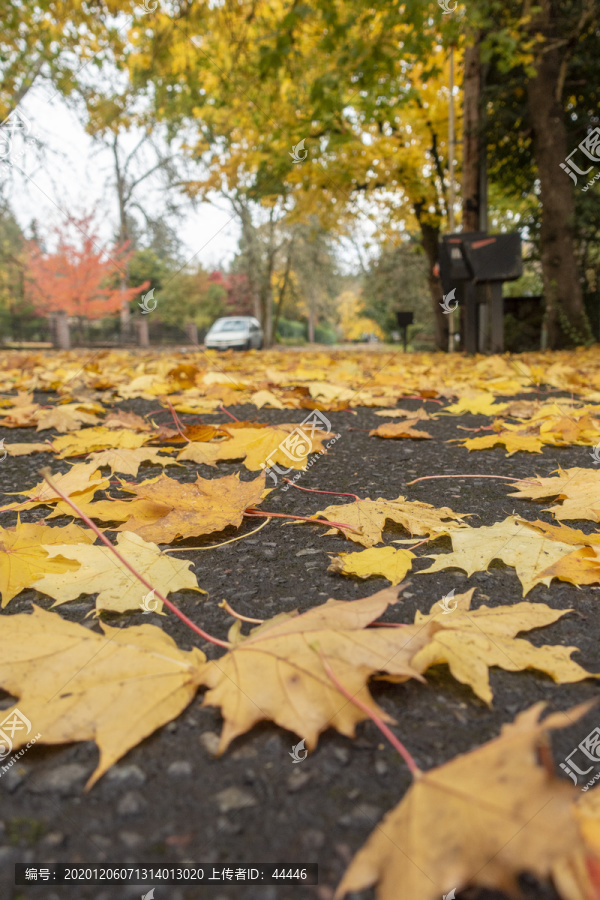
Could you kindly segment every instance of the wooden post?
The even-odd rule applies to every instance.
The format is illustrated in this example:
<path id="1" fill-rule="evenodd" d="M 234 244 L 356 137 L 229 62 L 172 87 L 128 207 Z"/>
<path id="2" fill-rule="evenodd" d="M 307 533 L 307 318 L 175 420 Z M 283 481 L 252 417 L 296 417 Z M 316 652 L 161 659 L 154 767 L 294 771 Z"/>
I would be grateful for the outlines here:
<path id="1" fill-rule="evenodd" d="M 194 346 L 198 345 L 198 330 L 197 326 L 195 322 L 187 322 L 185 325 L 185 333 L 188 341 Z"/>
<path id="2" fill-rule="evenodd" d="M 148 322 L 147 318 L 144 316 L 137 320 L 136 320 L 138 335 L 138 343 L 140 347 L 149 347 L 149 337 Z"/>
<path id="3" fill-rule="evenodd" d="M 55 346 L 59 349 L 64 350 L 69 350 L 71 347 L 69 323 L 67 313 L 63 311 L 59 311 L 55 315 L 54 321 L 55 325 L 55 330 L 53 338 Z"/>

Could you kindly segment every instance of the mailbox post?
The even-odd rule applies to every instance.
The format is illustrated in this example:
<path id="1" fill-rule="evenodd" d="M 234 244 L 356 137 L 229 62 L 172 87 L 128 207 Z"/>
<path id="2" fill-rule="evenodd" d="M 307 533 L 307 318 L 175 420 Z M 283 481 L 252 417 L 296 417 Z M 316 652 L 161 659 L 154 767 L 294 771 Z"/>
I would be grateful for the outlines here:
<path id="1" fill-rule="evenodd" d="M 398 311 L 396 312 L 397 324 L 402 333 L 403 345 L 404 352 L 407 352 L 407 327 L 413 324 L 414 315 L 413 312 Z"/>
<path id="2" fill-rule="evenodd" d="M 478 352 L 502 352 L 504 347 L 502 282 L 518 279 L 522 274 L 521 237 L 519 233 L 489 235 L 485 231 L 444 235 L 439 246 L 440 274 L 445 295 L 454 288 L 462 314 L 463 347 L 471 355 Z"/>

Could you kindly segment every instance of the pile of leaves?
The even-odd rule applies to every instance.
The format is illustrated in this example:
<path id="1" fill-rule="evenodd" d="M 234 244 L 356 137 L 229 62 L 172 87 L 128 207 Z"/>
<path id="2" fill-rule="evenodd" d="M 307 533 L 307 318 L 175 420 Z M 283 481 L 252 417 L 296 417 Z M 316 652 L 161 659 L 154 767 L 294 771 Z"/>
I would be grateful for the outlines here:
<path id="1" fill-rule="evenodd" d="M 281 613 L 249 629 L 228 604 L 225 612 L 234 618 L 225 641 L 201 630 L 203 589 L 188 561 L 172 556 L 206 540 L 223 541 L 252 517 L 274 528 L 277 514 L 268 509 L 270 467 L 306 470 L 312 454 L 333 452 L 326 412 L 368 405 L 390 421 L 369 432 L 376 440 L 431 440 L 423 426 L 441 416 L 484 415 L 494 420 L 480 429 L 492 434 L 463 441 L 470 452 L 503 444 L 509 453 L 542 451 L 544 445 L 597 445 L 600 441 L 600 360 L 589 350 L 577 354 L 540 354 L 517 358 L 456 359 L 450 375 L 446 358 L 423 354 L 384 361 L 375 353 L 343 353 L 306 359 L 290 353 L 216 355 L 104 352 L 87 359 L 79 353 L 5 356 L 0 367 L 0 418 L 8 457 L 28 454 L 50 465 L 44 477 L 4 500 L 0 513 L 0 594 L 0 683 L 49 744 L 95 740 L 101 757 L 87 788 L 144 738 L 179 715 L 201 689 L 207 706 L 218 707 L 224 719 L 218 754 L 260 721 L 268 720 L 303 737 L 310 751 L 329 727 L 352 739 L 358 723 L 370 718 L 389 736 L 391 720 L 369 692 L 370 679 L 419 682 L 427 704 L 426 672 L 440 663 L 488 705 L 494 701 L 488 673 L 493 666 L 516 672 L 530 668 L 564 684 L 600 677 L 571 659 L 576 647 L 531 643 L 521 634 L 550 625 L 569 613 L 539 602 L 472 608 L 473 590 L 452 596 L 452 605 L 437 600 L 410 621 L 379 622 L 386 610 L 401 609 L 397 596 L 421 546 L 433 562 L 418 577 L 448 569 L 485 572 L 495 559 L 514 568 L 525 597 L 536 585 L 561 580 L 579 585 L 600 584 L 600 533 L 567 526 L 565 520 L 600 522 L 600 471 L 591 465 L 511 482 L 512 498 L 548 501 L 556 524 L 512 515 L 486 528 L 471 524 L 470 515 L 405 497 L 353 498 L 318 509 L 303 521 L 289 514 L 287 523 L 342 535 L 356 548 L 330 557 L 330 571 L 346 577 L 384 576 L 391 588 L 354 601 L 331 600 L 301 613 Z M 600 896 L 600 787 L 577 801 L 575 789 L 555 776 L 543 741 L 550 730 L 572 723 L 582 709 L 540 720 L 540 707 L 525 711 L 493 741 L 425 773 L 392 735 L 411 768 L 415 783 L 351 863 L 336 896 L 377 884 L 378 897 L 439 898 L 440 891 L 472 884 L 511 891 L 521 870 L 551 878 L 567 900 Z M 210 661 L 198 647 L 185 652 L 156 624 L 111 626 L 110 616 L 137 613 L 151 594 L 155 613 L 177 615 L 221 651 Z M 242 404 L 297 412 L 282 424 L 237 420 L 227 407 Z M 60 607 L 84 595 L 97 622 L 93 630 L 61 618 Z M 35 605 L 31 613 L 12 613 L 10 603 L 26 588 L 54 601 L 50 610 Z M 198 594 L 197 621 L 192 624 L 167 598 L 183 588 Z M 158 412 L 142 417 L 116 404 L 134 398 L 156 401 Z M 219 475 L 220 461 L 238 461 L 247 474 Z M 320 414 L 320 427 L 309 436 L 301 420 L 312 410 Z M 40 441 L 19 442 L 20 428 L 39 431 Z M 391 522 L 408 536 L 385 544 Z M 410 412 L 400 405 L 407 398 L 422 399 L 423 408 Z M 451 552 L 427 552 L 440 538 L 451 543 Z M 164 467 L 159 476 L 143 478 L 146 464 Z M 509 399 L 544 388 L 544 399 Z M 185 470 L 181 481 L 165 473 L 167 466 Z M 200 477 L 197 466 L 212 466 L 214 477 Z M 156 424 L 159 410 L 167 413 L 166 424 Z M 576 396 L 551 396 L 566 387 Z M 525 826 L 539 811 L 535 831 Z"/>

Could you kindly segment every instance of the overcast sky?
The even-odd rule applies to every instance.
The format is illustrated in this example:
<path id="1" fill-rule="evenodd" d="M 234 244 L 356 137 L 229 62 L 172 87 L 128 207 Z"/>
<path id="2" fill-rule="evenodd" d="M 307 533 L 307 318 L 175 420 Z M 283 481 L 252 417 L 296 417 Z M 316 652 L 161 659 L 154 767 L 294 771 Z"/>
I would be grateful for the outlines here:
<path id="1" fill-rule="evenodd" d="M 48 228 L 63 222 L 66 214 L 83 215 L 97 209 L 102 239 L 109 242 L 116 232 L 118 220 L 116 194 L 110 183 L 114 180 L 111 151 L 99 147 L 86 133 L 76 114 L 49 85 L 35 85 L 18 108 L 25 118 L 24 132 L 29 129 L 28 142 L 23 142 L 20 129 L 13 143 L 11 154 L 25 174 L 21 174 L 13 167 L 13 179 L 4 191 L 21 226 L 26 229 L 34 218 L 39 222 L 43 234 Z M 184 247 L 186 259 L 194 258 L 206 268 L 215 268 L 230 261 L 237 248 L 239 237 L 238 225 L 223 205 L 203 203 L 194 210 L 188 205 L 184 216 L 178 223 L 177 232 Z M 158 179 L 145 181 L 138 191 L 137 197 L 153 216 L 164 207 Z M 33 139 L 43 145 L 43 151 L 36 150 Z M 5 183 L 7 179 L 5 169 L 0 176 Z"/>

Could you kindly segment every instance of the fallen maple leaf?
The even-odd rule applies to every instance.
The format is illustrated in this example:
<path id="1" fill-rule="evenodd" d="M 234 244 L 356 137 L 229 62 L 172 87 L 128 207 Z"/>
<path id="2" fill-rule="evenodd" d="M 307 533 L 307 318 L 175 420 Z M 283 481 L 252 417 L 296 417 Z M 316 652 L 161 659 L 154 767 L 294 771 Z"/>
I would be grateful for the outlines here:
<path id="1" fill-rule="evenodd" d="M 344 735 L 353 736 L 356 724 L 366 718 L 365 713 L 343 700 L 325 672 L 321 655 L 325 655 L 339 679 L 353 695 L 364 689 L 371 673 L 384 670 L 402 680 L 416 676 L 409 659 L 427 639 L 429 626 L 407 626 L 395 629 L 384 627 L 366 628 L 396 601 L 398 590 L 389 588 L 370 597 L 349 602 L 330 600 L 301 614 L 282 613 L 251 630 L 247 638 L 241 634 L 239 620 L 230 628 L 229 639 L 234 645 L 230 652 L 202 669 L 201 680 L 209 689 L 203 705 L 219 706 L 225 719 L 218 753 L 224 752 L 234 738 L 246 732 L 261 720 L 269 719 L 303 737 L 309 750 L 315 748 L 319 733 L 332 726 Z M 367 690 L 365 704 L 385 721 L 391 719 L 377 706 Z"/>
<path id="2" fill-rule="evenodd" d="M 504 411 L 507 405 L 506 403 L 496 403 L 494 394 L 487 392 L 470 392 L 464 394 L 458 401 L 444 408 L 440 414 L 445 415 L 461 415 L 465 414 L 494 416 Z"/>
<path id="3" fill-rule="evenodd" d="M 178 456 L 177 460 L 190 460 L 200 464 L 216 465 L 216 461 L 223 460 L 244 459 L 244 466 L 251 471 L 258 471 L 267 465 L 280 464 L 288 468 L 305 469 L 309 453 L 326 453 L 323 442 L 333 437 L 332 433 L 316 430 L 311 436 L 297 425 L 288 423 L 276 426 L 232 427 L 222 428 L 232 435 L 229 439 L 206 443 L 188 443 Z"/>
<path id="4" fill-rule="evenodd" d="M 339 574 L 352 575 L 365 579 L 374 575 L 382 576 L 389 580 L 393 586 L 400 583 L 411 568 L 415 554 L 407 550 L 384 547 L 382 548 L 371 548 L 353 553 L 341 553 L 334 556 L 328 570 Z"/>
<path id="5" fill-rule="evenodd" d="M 460 442 L 460 445 L 466 447 L 469 451 L 490 449 L 498 445 L 504 445 L 507 451 L 508 458 L 517 452 L 522 452 L 541 453 L 543 447 L 546 442 L 536 435 L 514 431 L 506 430 L 496 434 L 466 439 Z"/>
<path id="6" fill-rule="evenodd" d="M 398 439 L 402 438 L 423 439 L 431 439 L 432 435 L 424 431 L 417 430 L 413 427 L 420 419 L 414 418 L 401 423 L 385 423 L 370 431 L 368 436 L 377 436 L 383 438 L 389 438 Z"/>
<path id="7" fill-rule="evenodd" d="M 341 532 L 351 540 L 368 548 L 382 541 L 382 534 L 387 520 L 400 524 L 412 535 L 446 535 L 458 528 L 466 527 L 462 521 L 465 516 L 454 512 L 447 507 L 437 509 L 432 505 L 418 501 L 408 501 L 403 495 L 394 500 L 371 500 L 370 498 L 360 499 L 351 503 L 331 506 L 314 514 L 314 523 L 319 524 L 317 516 L 321 516 L 330 521 L 342 522 L 352 527 L 354 532 L 332 527 L 326 534 Z"/>
<path id="8" fill-rule="evenodd" d="M 553 609 L 544 604 L 523 602 L 507 606 L 488 607 L 483 605 L 471 611 L 470 606 L 473 590 L 454 597 L 457 607 L 450 616 L 443 614 L 438 603 L 434 603 L 428 615 L 416 612 L 415 625 L 423 625 L 435 620 L 439 626 L 425 646 L 416 653 L 411 662 L 421 673 L 434 665 L 446 663 L 452 675 L 460 682 L 469 685 L 484 702 L 491 704 L 492 698 L 488 669 L 493 665 L 509 671 L 518 671 L 531 668 L 544 672 L 557 683 L 571 683 L 598 676 L 588 672 L 570 658 L 576 647 L 546 645 L 537 647 L 515 636 L 519 633 L 551 624 L 572 610 Z"/>
<path id="9" fill-rule="evenodd" d="M 170 453 L 171 449 L 163 448 L 156 449 L 145 447 L 127 450 L 117 449 L 110 449 L 91 454 L 87 459 L 99 468 L 106 466 L 110 467 L 113 474 L 116 472 L 129 475 L 136 476 L 140 465 L 145 462 L 155 465 L 178 465 L 170 456 L 160 456 L 160 452 Z"/>
<path id="10" fill-rule="evenodd" d="M 419 774 L 399 805 L 384 818 L 351 863 L 336 892 L 335 900 L 376 885 L 377 900 L 416 898 L 420 900 L 439 900 L 444 891 L 460 890 L 470 884 L 508 892 L 516 890 L 516 876 L 527 870 L 542 880 L 558 862 L 585 848 L 574 810 L 575 789 L 539 763 L 537 753 L 549 731 L 572 723 L 582 712 L 578 710 L 552 715 L 539 722 L 543 704 L 538 704 L 518 716 L 513 724 L 503 726 L 500 736 L 436 768 Z"/>
<path id="11" fill-rule="evenodd" d="M 135 449 L 140 447 L 150 439 L 150 435 L 125 429 L 111 429 L 100 426 L 69 433 L 53 439 L 53 446 L 60 458 L 65 458 L 111 448 L 116 449 Z"/>
<path id="12" fill-rule="evenodd" d="M 76 463 L 66 474 L 57 474 L 54 478 L 56 485 L 68 495 L 85 495 L 91 497 L 98 491 L 106 489 L 110 483 L 110 479 L 103 479 L 96 464 L 91 463 Z M 32 499 L 18 504 L 20 510 L 30 509 L 40 505 L 49 505 L 60 501 L 59 495 L 48 485 L 46 481 L 42 481 L 28 491 L 16 492 Z M 15 505 L 13 504 L 0 510 L 10 509 Z"/>
<path id="13" fill-rule="evenodd" d="M 486 571 L 494 559 L 500 559 L 507 565 L 514 567 L 521 582 L 524 596 L 537 584 L 549 585 L 553 576 L 545 570 L 571 551 L 573 546 L 551 538 L 521 519 L 511 516 L 493 525 L 477 528 L 469 527 L 450 533 L 453 549 L 451 553 L 432 556 L 433 564 L 427 569 L 421 570 L 418 574 L 428 574 L 450 568 L 462 568 L 469 576 L 478 571 Z"/>
<path id="14" fill-rule="evenodd" d="M 90 788 L 114 763 L 155 730 L 175 718 L 193 699 L 198 687 L 198 674 L 206 659 L 201 650 L 182 651 L 159 627 L 147 625 L 125 628 L 112 628 L 102 623 L 103 635 L 77 624 L 65 621 L 56 614 L 34 607 L 33 613 L 3 616 L 0 626 L 0 686 L 18 699 L 18 704 L 2 712 L 5 719 L 16 707 L 42 735 L 38 743 L 51 744 L 95 740 L 100 752 L 100 762 L 85 787 Z M 28 735 L 17 731 L 12 738 L 15 751 L 27 742 Z"/>
<path id="15" fill-rule="evenodd" d="M 22 523 L 19 518 L 14 528 L 0 528 L 0 592 L 2 599 L 2 608 L 6 607 L 10 600 L 24 589 L 31 586 L 45 572 L 54 572 L 62 574 L 78 566 L 65 559 L 51 560 L 48 552 L 40 545 L 93 544 L 95 536 L 91 531 L 75 524 L 71 524 L 64 527 L 52 527 L 39 523 Z"/>
<path id="16" fill-rule="evenodd" d="M 46 443 L 33 442 L 31 443 L 19 443 L 5 444 L 3 445 L 9 456 L 18 456 L 41 452 L 51 452 L 52 448 Z"/>
<path id="17" fill-rule="evenodd" d="M 139 581 L 131 573 L 111 552 L 107 547 L 101 546 L 55 544 L 42 547 L 55 564 L 63 558 L 80 564 L 76 568 L 63 572 L 45 572 L 32 586 L 38 590 L 52 597 L 57 601 L 56 605 L 77 599 L 80 595 L 97 593 L 96 611 L 107 610 L 121 613 L 140 608 L 144 593 Z M 118 535 L 117 548 L 142 576 L 163 594 L 185 589 L 203 592 L 198 585 L 196 577 L 190 567 L 194 564 L 188 560 L 179 560 L 161 552 L 156 544 L 146 542 L 136 534 L 126 532 Z M 156 598 L 156 612 L 162 612 L 163 603 Z"/>
<path id="18" fill-rule="evenodd" d="M 567 470 L 558 469 L 558 475 L 547 477 L 537 477 L 528 480 L 537 483 L 525 485 L 521 482 L 515 482 L 513 486 L 520 489 L 509 496 L 531 499 L 542 499 L 555 497 L 563 501 L 561 505 L 551 507 L 550 511 L 558 520 L 585 519 L 600 522 L 600 470 L 575 467 Z"/>
<path id="19" fill-rule="evenodd" d="M 181 483 L 164 475 L 136 486 L 124 482 L 122 487 L 142 500 L 150 501 L 155 507 L 154 512 L 163 514 L 152 522 L 136 517 L 130 519 L 117 529 L 135 532 L 145 539 L 167 544 L 179 537 L 192 537 L 220 531 L 230 525 L 237 527 L 241 524 L 245 509 L 260 503 L 265 489 L 265 477 L 263 473 L 251 482 L 240 480 L 237 474 L 215 479 L 203 479 L 199 475 L 194 483 Z"/>
<path id="20" fill-rule="evenodd" d="M 41 410 L 37 416 L 37 431 L 53 429 L 59 432 L 67 432 L 80 430 L 82 424 L 89 425 L 96 425 L 100 420 L 97 415 L 84 408 L 82 404 L 72 403 L 57 406 L 47 410 Z M 91 408 L 96 412 L 103 409 L 94 404 Z"/>

